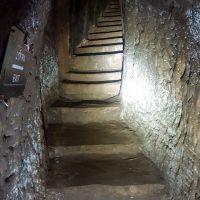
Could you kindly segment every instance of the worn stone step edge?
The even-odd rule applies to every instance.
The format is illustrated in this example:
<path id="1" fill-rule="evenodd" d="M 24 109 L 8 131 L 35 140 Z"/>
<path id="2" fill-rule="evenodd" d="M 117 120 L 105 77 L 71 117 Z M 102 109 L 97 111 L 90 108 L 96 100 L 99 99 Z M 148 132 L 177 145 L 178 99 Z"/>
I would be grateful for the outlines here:
<path id="1" fill-rule="evenodd" d="M 117 54 L 113 54 L 112 56 L 108 55 L 104 55 L 86 56 L 74 56 L 70 62 L 71 71 L 86 72 L 91 72 L 114 71 L 118 71 L 122 70 L 123 54 L 124 53 L 121 53 Z M 103 63 L 102 61 L 103 59 Z"/>
<path id="2" fill-rule="evenodd" d="M 122 24 L 122 20 L 112 20 L 110 21 L 98 21 L 97 24 L 110 23 L 112 26 L 112 24 L 116 24 L 120 23 L 120 26 Z"/>
<path id="3" fill-rule="evenodd" d="M 114 159 L 134 159 L 135 156 L 141 153 L 140 143 L 136 142 L 138 143 L 122 144 L 113 144 L 93 145 L 89 145 L 69 146 L 65 146 L 67 147 L 61 146 L 50 146 L 49 149 L 49 154 L 50 158 L 54 158 L 65 157 L 72 158 L 89 159 L 101 159 L 105 160 Z"/>
<path id="4" fill-rule="evenodd" d="M 121 10 L 119 9 L 115 9 L 107 8 L 104 13 L 110 13 L 121 12 Z"/>
<path id="5" fill-rule="evenodd" d="M 63 76 L 63 80 L 66 81 L 75 81 L 92 82 L 96 82 L 101 81 L 99 82 L 112 81 L 117 81 L 121 80 L 121 76 L 122 76 L 121 72 L 105 73 L 87 73 L 89 74 L 85 73 L 83 74 L 79 73 L 75 73 L 71 72 L 69 73 L 65 73 Z"/>
<path id="6" fill-rule="evenodd" d="M 62 99 L 58 100 L 51 105 L 50 109 L 55 108 L 63 108 L 68 109 L 72 108 L 76 109 L 91 108 L 101 108 L 102 110 L 105 109 L 105 111 L 108 107 L 108 109 L 113 108 L 120 108 L 120 97 L 118 96 L 111 98 L 105 101 L 91 100 L 93 101 L 80 101 L 76 102 L 66 101 L 67 100 L 60 98 Z"/>
<path id="7" fill-rule="evenodd" d="M 119 121 L 121 120 L 121 115 L 120 117 L 121 110 L 119 106 L 120 105 L 111 106 L 110 105 L 103 107 L 104 106 L 96 107 L 87 107 L 83 108 L 77 107 L 79 108 L 63 107 L 57 107 L 49 108 L 47 112 L 47 120 L 49 124 L 59 124 L 68 123 L 85 124 L 97 122 Z"/>
<path id="8" fill-rule="evenodd" d="M 113 9 L 120 9 L 120 5 L 109 5 L 108 8 Z"/>
<path id="9" fill-rule="evenodd" d="M 123 35 L 122 31 L 114 31 L 116 32 L 106 33 L 93 33 L 88 35 L 88 40 L 103 39 L 116 38 L 120 38 L 121 36 L 121 39 Z"/>
<path id="10" fill-rule="evenodd" d="M 109 5 L 120 5 L 119 1 L 115 1 L 117 2 L 110 2 Z"/>
<path id="11" fill-rule="evenodd" d="M 120 97 L 118 96 L 113 98 L 112 98 L 106 101 L 94 101 L 96 100 L 88 101 L 80 101 L 76 102 L 66 101 L 64 99 L 60 99 L 54 102 L 51 106 L 51 108 L 82 108 L 92 108 L 99 107 L 103 108 L 110 107 L 120 107 Z"/>
<path id="12" fill-rule="evenodd" d="M 92 80 L 86 79 L 88 80 L 73 80 L 65 79 L 60 82 L 63 84 L 74 84 L 79 85 L 84 84 L 85 86 L 85 84 L 89 85 L 98 84 L 98 85 L 105 84 L 113 83 L 117 83 L 123 79 L 120 78 L 118 79 L 116 79 L 112 80 L 114 79 L 108 80 Z"/>
<path id="13" fill-rule="evenodd" d="M 89 33 L 93 34 L 102 33 L 109 33 L 118 31 L 122 31 L 122 26 L 115 26 L 113 27 L 104 27 L 106 28 L 98 27 L 92 27 L 89 31 Z"/>
<path id="14" fill-rule="evenodd" d="M 78 55 L 91 55 L 102 54 L 117 53 L 122 53 L 123 51 L 123 45 L 121 44 L 117 44 L 115 45 L 106 46 L 92 47 L 86 47 L 78 48 L 75 50 L 75 54 Z"/>
<path id="15" fill-rule="evenodd" d="M 107 27 L 118 26 L 122 26 L 122 22 L 120 21 L 116 21 L 118 22 L 99 22 L 97 23 L 97 27 Z"/>
<path id="16" fill-rule="evenodd" d="M 111 13 L 120 12 L 121 14 L 121 10 L 119 9 L 114 9 L 106 8 L 104 11 L 104 13 Z"/>
<path id="17" fill-rule="evenodd" d="M 118 37 L 120 38 L 113 38 L 98 40 L 88 40 L 80 45 L 82 46 L 80 47 L 91 46 L 99 46 L 106 45 L 104 46 L 109 45 L 123 44 L 123 40 L 122 37 Z"/>
<path id="18" fill-rule="evenodd" d="M 71 199 L 82 200 L 95 200 L 93 199 L 102 200 L 108 200 L 105 197 L 114 199 L 113 198 L 113 197 L 117 200 L 127 199 L 144 200 L 165 200 L 169 199 L 167 196 L 166 186 L 163 184 L 150 184 L 136 185 L 124 186 L 120 186 L 102 185 L 95 184 L 91 185 L 81 186 L 77 186 L 62 188 L 48 188 L 47 191 L 47 200 L 64 200 L 68 199 L 73 200 Z"/>
<path id="19" fill-rule="evenodd" d="M 118 82 L 100 83 L 73 83 L 61 84 L 60 89 L 60 96 L 64 98 L 68 99 L 72 101 L 89 100 L 100 100 L 104 101 L 107 99 L 112 98 L 119 95 L 121 87 L 121 83 L 119 80 Z"/>
<path id="20" fill-rule="evenodd" d="M 104 12 L 102 16 L 104 17 L 108 17 L 121 16 L 122 18 L 121 12 L 107 13 Z"/>
<path id="21" fill-rule="evenodd" d="M 117 3 L 112 3 L 108 4 L 112 6 L 113 5 L 117 6 L 115 5 L 120 6 L 119 2 L 115 2 Z"/>
<path id="22" fill-rule="evenodd" d="M 113 17 L 109 16 L 107 17 L 100 17 L 98 20 L 98 22 L 106 22 L 110 21 L 113 22 L 118 21 L 122 21 L 122 17 L 120 16 L 115 16 Z"/>

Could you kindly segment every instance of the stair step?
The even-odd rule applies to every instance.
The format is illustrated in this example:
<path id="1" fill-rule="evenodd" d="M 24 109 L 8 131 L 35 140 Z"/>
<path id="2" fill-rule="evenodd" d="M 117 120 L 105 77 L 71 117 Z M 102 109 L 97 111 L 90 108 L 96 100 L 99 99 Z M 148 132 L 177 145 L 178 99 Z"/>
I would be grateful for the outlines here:
<path id="1" fill-rule="evenodd" d="M 89 40 L 95 40 L 102 39 L 117 38 L 122 37 L 122 31 L 116 31 L 118 32 L 104 33 L 94 33 L 96 34 L 92 33 L 94 34 L 89 34 L 88 37 Z"/>
<path id="2" fill-rule="evenodd" d="M 114 12 L 112 13 L 105 13 L 104 12 L 103 17 L 110 17 L 121 16 L 121 12 Z"/>
<path id="3" fill-rule="evenodd" d="M 167 200 L 166 193 L 166 187 L 162 184 L 150 184 L 136 185 L 122 186 L 100 185 L 96 185 L 91 185 L 81 186 L 71 187 L 51 188 L 47 189 L 47 200 L 67 200 L 65 199 L 74 200 Z"/>
<path id="4" fill-rule="evenodd" d="M 122 19 L 122 17 L 120 16 L 116 16 L 118 17 L 100 17 L 98 20 L 98 22 L 110 22 L 121 21 Z"/>
<path id="5" fill-rule="evenodd" d="M 110 105 L 103 105 L 95 107 L 96 106 L 92 107 L 91 105 L 86 107 L 59 107 L 53 107 L 49 108 L 47 115 L 47 120 L 49 124 L 56 124 L 73 123 L 78 124 L 97 123 L 101 123 L 111 121 L 116 121 L 120 120 L 120 108 L 118 104 L 112 104 Z"/>
<path id="6" fill-rule="evenodd" d="M 122 22 L 121 21 L 117 21 L 115 22 L 98 22 L 97 25 L 98 27 L 102 27 L 113 26 L 122 26 Z"/>
<path id="7" fill-rule="evenodd" d="M 118 3 L 119 5 L 119 0 L 111 0 L 110 4 L 114 3 Z"/>
<path id="8" fill-rule="evenodd" d="M 55 158 L 50 160 L 50 164 L 49 177 L 47 184 L 51 187 L 61 187 L 80 186 L 94 184 L 111 185 L 115 186 L 126 185 L 159 184 L 164 184 L 164 181 L 159 170 L 153 163 L 150 159 L 146 158 L 143 154 L 140 153 L 135 155 L 128 159 L 124 159 L 118 158 L 114 159 L 99 159 L 97 154 L 96 160 L 94 153 L 92 159 L 83 156 L 73 157 L 61 157 Z M 101 147 L 102 153 L 103 155 L 104 150 Z M 74 150 L 70 152 L 74 155 Z M 60 151 L 65 151 L 65 147 L 64 149 Z M 81 149 L 78 151 L 81 152 Z"/>
<path id="9" fill-rule="evenodd" d="M 99 100 L 101 101 L 95 100 L 78 101 L 75 102 L 67 101 L 66 100 L 61 98 L 53 103 L 51 106 L 52 107 L 62 107 L 79 108 L 84 108 L 93 107 L 97 108 L 99 107 L 103 108 L 109 106 L 111 107 L 116 106 L 120 107 L 119 106 L 120 99 L 118 95 L 117 97 L 115 97 L 105 101 Z"/>
<path id="10" fill-rule="evenodd" d="M 110 3 L 109 6 L 118 6 L 119 7 L 120 6 L 119 2 L 117 3 Z"/>
<path id="11" fill-rule="evenodd" d="M 111 13 L 116 12 L 121 12 L 121 9 L 119 8 L 109 8 L 109 7 L 103 12 L 108 13 L 110 13 L 113 12 Z"/>
<path id="12" fill-rule="evenodd" d="M 120 9 L 120 5 L 119 4 L 117 5 L 109 5 L 108 9 L 109 8 L 110 9 Z"/>
<path id="13" fill-rule="evenodd" d="M 64 157 L 70 159 L 74 159 L 78 160 L 82 158 L 86 158 L 92 160 L 92 159 L 96 159 L 100 160 L 101 159 L 105 160 L 122 159 L 128 159 L 133 158 L 133 156 L 141 152 L 140 147 L 139 149 L 140 146 L 134 143 L 132 144 L 119 144 L 89 145 L 69 146 L 49 146 L 49 156 L 51 159 Z"/>
<path id="14" fill-rule="evenodd" d="M 103 54 L 115 53 L 119 53 L 123 52 L 123 45 L 120 44 L 118 45 L 103 46 L 91 47 L 78 48 L 75 50 L 75 54 L 77 55 L 81 55 L 81 54 L 85 55 L 89 54 L 88 55 L 100 54 L 104 53 Z"/>
<path id="15" fill-rule="evenodd" d="M 122 38 L 112 38 L 114 39 L 109 39 L 93 40 L 88 40 L 81 44 L 82 47 L 91 46 L 98 46 L 107 45 L 122 44 L 123 42 Z"/>
<path id="16" fill-rule="evenodd" d="M 90 28 L 92 29 L 88 32 L 91 33 L 106 33 L 118 31 L 122 31 L 122 26 L 115 26 L 111 27 L 96 27 Z"/>
<path id="17" fill-rule="evenodd" d="M 104 83 L 98 84 L 95 83 L 91 84 L 83 83 L 85 84 L 79 83 L 73 83 L 61 84 L 61 94 L 63 98 L 68 99 L 73 101 L 90 100 L 105 100 L 113 97 L 119 95 L 121 83 L 121 81 L 117 81 L 119 82 Z"/>
<path id="18" fill-rule="evenodd" d="M 120 71 L 122 68 L 123 53 L 118 53 L 120 54 L 106 55 L 87 56 L 77 56 L 72 58 L 71 65 L 71 70 L 79 72 L 89 72 L 114 71 Z"/>
<path id="19" fill-rule="evenodd" d="M 100 73 L 75 73 L 72 72 L 64 74 L 63 79 L 65 80 L 74 81 L 91 82 L 100 82 L 121 80 L 121 72 Z"/>
<path id="20" fill-rule="evenodd" d="M 115 2 L 110 2 L 109 6 L 110 5 L 119 5 L 121 4 L 117 1 Z"/>
<path id="21" fill-rule="evenodd" d="M 112 9 L 108 8 L 103 12 L 106 13 L 113 13 L 120 12 L 121 14 L 121 10 L 119 9 Z"/>
<path id="22" fill-rule="evenodd" d="M 116 122 L 111 122 L 107 123 L 94 123 L 86 124 L 82 125 L 82 124 L 78 125 L 78 124 L 50 125 L 47 131 L 48 133 L 48 145 L 51 146 L 63 146 L 67 147 L 68 146 L 92 145 L 125 144 L 130 144 L 138 146 L 140 143 L 138 136 L 135 135 L 134 131 L 130 130 L 124 123 Z"/>

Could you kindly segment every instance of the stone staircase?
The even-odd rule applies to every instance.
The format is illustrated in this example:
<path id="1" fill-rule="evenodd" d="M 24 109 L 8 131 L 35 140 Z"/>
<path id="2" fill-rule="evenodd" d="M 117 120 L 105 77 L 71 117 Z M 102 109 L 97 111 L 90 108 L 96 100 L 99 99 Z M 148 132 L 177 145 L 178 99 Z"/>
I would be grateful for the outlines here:
<path id="1" fill-rule="evenodd" d="M 147 158 L 142 154 L 140 141 L 136 134 L 125 125 L 120 118 L 120 111 L 119 96 L 121 84 L 123 51 L 122 26 L 122 21 L 119 2 L 115 1 L 111 1 L 103 14 L 98 20 L 97 24 L 89 30 L 88 38 L 82 42 L 76 50 L 71 63 L 71 72 L 64 74 L 64 79 L 61 84 L 60 96 L 60 100 L 54 103 L 49 109 L 47 116 L 48 123 L 47 138 L 49 149 L 50 163 L 47 184 L 48 188 L 47 193 L 47 200 L 129 200 L 133 199 L 140 200 L 158 200 L 165 199 L 166 189 L 164 181 L 157 167 Z"/>

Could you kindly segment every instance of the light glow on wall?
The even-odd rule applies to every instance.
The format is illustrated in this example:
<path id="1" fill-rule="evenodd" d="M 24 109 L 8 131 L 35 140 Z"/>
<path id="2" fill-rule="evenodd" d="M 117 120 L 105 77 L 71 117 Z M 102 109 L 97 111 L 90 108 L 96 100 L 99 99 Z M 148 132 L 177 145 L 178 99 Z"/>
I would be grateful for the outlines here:
<path id="1" fill-rule="evenodd" d="M 161 131 L 161 128 L 166 131 L 167 128 L 168 134 L 173 136 L 176 134 L 173 128 L 172 128 L 172 132 L 168 127 L 175 127 L 176 127 L 181 118 L 182 112 L 182 103 L 174 98 L 173 93 L 170 93 L 170 87 L 168 87 L 167 81 L 160 78 L 158 73 L 146 63 L 146 65 L 138 62 L 133 63 L 133 59 L 126 63 L 127 71 L 125 69 L 123 77 L 123 82 L 121 94 L 122 104 L 123 109 L 122 110 L 121 117 L 126 120 L 130 122 L 132 127 L 137 129 L 139 127 L 143 128 L 142 132 L 146 134 L 146 129 L 149 129 Z"/>
<path id="2" fill-rule="evenodd" d="M 145 113 L 148 110 L 150 110 L 151 104 L 153 98 L 152 89 L 151 91 L 152 85 L 150 84 L 152 84 L 149 80 L 149 78 L 145 77 L 145 74 L 143 74 L 138 70 L 142 68 L 134 65 L 134 69 L 133 72 L 125 75 L 126 76 L 123 83 L 122 96 L 123 102 L 132 102 L 132 105 L 134 102 L 134 106 L 140 107 L 140 112 L 142 109 Z"/>

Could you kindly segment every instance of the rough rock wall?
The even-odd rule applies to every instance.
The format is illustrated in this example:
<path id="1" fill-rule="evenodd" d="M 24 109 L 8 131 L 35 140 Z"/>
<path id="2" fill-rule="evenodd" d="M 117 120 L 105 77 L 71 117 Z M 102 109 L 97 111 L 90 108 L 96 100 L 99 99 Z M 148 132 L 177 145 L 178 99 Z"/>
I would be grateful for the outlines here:
<path id="1" fill-rule="evenodd" d="M 70 50 L 70 16 L 71 4 L 71 0 L 54 0 L 53 3 L 53 7 L 51 16 L 51 23 L 49 26 L 49 32 L 51 33 L 52 37 L 51 37 L 54 41 L 54 47 L 57 58 L 57 60 L 59 68 L 58 67 L 59 77 L 62 79 L 63 74 L 69 71 Z"/>
<path id="2" fill-rule="evenodd" d="M 59 73 L 61 73 L 60 68 L 61 68 L 59 64 L 59 52 L 62 50 L 60 49 L 64 50 L 59 46 L 63 44 L 61 42 L 57 47 L 57 44 L 58 36 L 60 40 L 60 34 L 63 34 L 63 37 L 67 37 L 64 34 L 59 32 L 60 28 L 55 30 L 57 23 L 53 23 L 58 21 L 59 19 L 55 18 L 55 11 L 54 11 L 53 7 L 52 7 L 50 15 L 48 19 L 48 22 L 46 27 L 45 30 L 43 42 L 42 57 L 40 61 L 40 73 L 41 87 L 42 109 L 42 115 L 44 123 L 45 133 L 46 135 L 46 129 L 48 128 L 47 119 L 47 112 L 52 103 L 56 101 L 59 97 Z M 57 14 L 61 12 L 60 10 L 60 12 L 56 13 Z M 65 59 L 64 56 L 63 59 Z"/>
<path id="3" fill-rule="evenodd" d="M 40 62 L 40 70 L 41 90 L 42 104 L 44 108 L 44 111 L 51 103 L 55 101 L 56 98 L 58 98 L 59 76 L 59 68 L 57 52 L 56 45 L 56 41 L 57 37 L 55 34 L 54 30 L 55 26 L 54 21 L 54 16 L 53 14 L 54 12 L 52 8 L 49 16 L 47 25 L 45 29 L 44 35 L 43 42 L 42 56 Z"/>
<path id="4" fill-rule="evenodd" d="M 200 97 L 200 5 L 199 1 L 191 0 L 186 1 L 142 0 L 124 0 L 125 32 L 125 45 L 124 68 L 123 83 L 121 95 L 122 99 L 122 113 L 123 117 L 129 126 L 136 130 L 144 140 L 144 150 L 149 157 L 158 165 L 163 172 L 169 184 L 171 195 L 171 199 L 180 200 L 193 199 L 200 199 Z"/>
<path id="5" fill-rule="evenodd" d="M 53 102 L 55 101 L 55 100 L 58 96 L 58 91 L 59 77 L 58 73 L 59 71 L 56 53 L 55 54 L 55 50 L 52 46 L 47 40 L 44 44 L 44 47 L 41 61 L 40 62 L 41 65 L 40 70 L 41 90 L 41 96 L 43 101 L 43 105 L 48 106 Z"/>
<path id="6" fill-rule="evenodd" d="M 43 199 L 45 190 L 44 178 L 46 170 L 44 137 L 43 133 L 41 115 L 41 100 L 40 91 L 39 68 L 40 52 L 42 43 L 44 27 L 45 27 L 50 7 L 50 0 L 32 0 L 28 1 L 1 1 L 1 13 L 3 16 L 0 21 L 5 23 L 0 23 L 3 27 L 0 31 L 1 38 L 5 43 L 5 39 L 8 35 L 10 26 L 14 24 L 21 28 L 25 32 L 29 35 L 28 44 L 33 46 L 34 53 L 37 60 L 37 66 L 32 68 L 27 81 L 25 91 L 23 96 L 8 101 L 8 108 L 5 108 L 1 103 L 0 108 L 0 195 L 0 199 L 13 200 L 22 200 Z"/>

